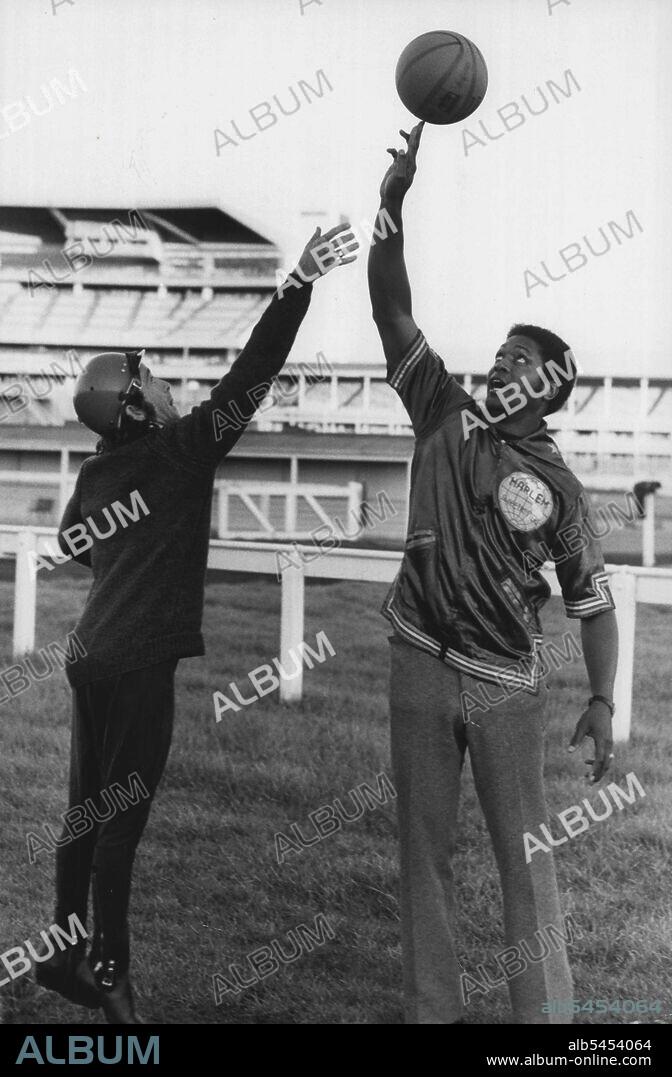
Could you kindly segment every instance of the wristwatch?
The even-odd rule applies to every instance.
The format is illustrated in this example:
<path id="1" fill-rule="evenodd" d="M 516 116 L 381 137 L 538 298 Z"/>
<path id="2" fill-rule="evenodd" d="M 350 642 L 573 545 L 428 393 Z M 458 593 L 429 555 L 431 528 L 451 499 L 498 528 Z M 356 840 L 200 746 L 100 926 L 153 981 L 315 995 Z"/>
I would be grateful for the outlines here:
<path id="1" fill-rule="evenodd" d="M 604 704 L 608 707 L 610 711 L 610 715 L 613 717 L 615 710 L 615 706 L 614 702 L 609 700 L 605 697 L 596 693 L 595 695 L 591 696 L 589 700 L 587 705 L 590 706 L 593 702 L 598 701 Z"/>

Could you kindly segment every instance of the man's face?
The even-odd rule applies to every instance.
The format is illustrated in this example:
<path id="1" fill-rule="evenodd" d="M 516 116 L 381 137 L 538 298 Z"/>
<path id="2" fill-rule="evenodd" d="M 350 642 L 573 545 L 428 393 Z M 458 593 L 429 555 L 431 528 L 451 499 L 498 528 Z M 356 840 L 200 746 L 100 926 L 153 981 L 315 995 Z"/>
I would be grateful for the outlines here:
<path id="1" fill-rule="evenodd" d="M 142 362 L 139 368 L 139 373 L 144 397 L 147 402 L 153 405 L 156 412 L 156 419 L 159 424 L 163 425 L 180 417 L 172 399 L 171 390 L 169 383 L 152 375 L 150 369 Z"/>
<path id="2" fill-rule="evenodd" d="M 517 396 L 507 391 L 502 400 L 496 391 L 514 383 L 525 400 L 536 402 L 530 391 L 540 394 L 547 383 L 554 384 L 547 377 L 544 381 L 544 360 L 539 347 L 532 339 L 521 335 L 514 335 L 505 341 L 497 351 L 494 364 L 488 373 L 487 384 L 487 393 L 485 403 L 489 414 L 493 417 L 514 412 L 522 415 L 525 411 Z"/>

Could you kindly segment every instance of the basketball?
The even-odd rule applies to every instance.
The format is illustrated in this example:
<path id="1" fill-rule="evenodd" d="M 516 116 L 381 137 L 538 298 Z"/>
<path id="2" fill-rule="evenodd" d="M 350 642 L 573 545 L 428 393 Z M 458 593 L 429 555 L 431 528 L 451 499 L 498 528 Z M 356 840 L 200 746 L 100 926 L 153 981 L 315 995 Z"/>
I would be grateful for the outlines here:
<path id="1" fill-rule="evenodd" d="M 432 124 L 443 125 L 459 122 L 470 116 L 481 103 L 487 90 L 488 74 L 484 58 L 477 46 L 469 39 L 458 33 L 450 31 L 433 31 L 422 34 L 409 43 L 399 57 L 395 77 L 398 94 L 406 108 L 418 118 Z"/>

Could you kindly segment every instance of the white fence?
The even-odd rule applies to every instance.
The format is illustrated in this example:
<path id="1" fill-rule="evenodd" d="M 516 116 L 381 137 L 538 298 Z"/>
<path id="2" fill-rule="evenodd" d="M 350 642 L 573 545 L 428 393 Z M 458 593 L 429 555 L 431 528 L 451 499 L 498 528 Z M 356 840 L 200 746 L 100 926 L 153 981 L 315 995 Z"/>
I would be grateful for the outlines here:
<path id="1" fill-rule="evenodd" d="M 217 492 L 218 523 L 217 534 L 222 539 L 232 534 L 243 539 L 252 539 L 264 536 L 280 539 L 309 537 L 309 530 L 299 530 L 297 517 L 300 501 L 304 502 L 312 512 L 316 522 L 331 526 L 333 521 L 318 500 L 347 500 L 347 514 L 356 513 L 360 507 L 363 495 L 363 484 L 352 481 L 345 486 L 262 481 L 258 482 L 217 480 L 214 485 Z M 231 528 L 229 518 L 229 504 L 231 498 L 238 498 L 259 524 L 257 531 L 242 531 L 238 528 Z M 271 518 L 271 497 L 284 499 L 282 529 L 276 528 Z"/>
<path id="2" fill-rule="evenodd" d="M 315 547 L 271 543 L 210 540 L 208 568 L 277 576 L 276 552 L 296 554 L 297 549 L 314 558 L 301 569 L 288 568 L 282 573 L 280 643 L 279 656 L 284 668 L 292 666 L 289 651 L 304 640 L 304 584 L 306 576 L 372 582 L 390 583 L 398 570 L 402 554 L 398 551 L 335 549 L 315 559 Z M 630 734 L 637 602 L 672 606 L 672 570 L 609 565 L 606 568 L 616 604 L 619 633 L 619 663 L 614 695 L 615 701 L 614 734 L 616 742 L 627 742 Z M 0 557 L 16 556 L 13 651 L 16 658 L 35 649 L 36 577 L 31 579 L 27 554 L 31 551 L 46 553 L 44 542 L 54 538 L 56 530 L 52 528 L 27 529 L 5 526 L 0 529 Z M 302 669 L 292 681 L 281 680 L 280 693 L 282 701 L 292 702 L 302 699 Z M 561 594 L 552 565 L 546 565 L 543 571 L 554 595 Z"/>
<path id="3" fill-rule="evenodd" d="M 363 495 L 363 484 L 351 481 L 341 486 L 319 483 L 217 480 L 214 485 L 217 511 L 217 536 L 222 539 L 229 538 L 251 540 L 263 537 L 281 540 L 309 538 L 310 530 L 298 529 L 298 513 L 302 500 L 311 511 L 316 522 L 329 526 L 333 521 L 319 501 L 337 499 L 347 502 L 347 513 L 352 516 L 360 507 Z M 60 472 L 0 471 L 0 485 L 37 486 L 58 486 L 58 512 L 61 519 L 76 480 L 76 475 L 70 473 L 68 449 L 61 451 Z M 656 493 L 648 493 L 643 496 L 644 518 L 641 522 L 642 562 L 646 568 L 655 565 L 655 539 L 656 535 L 655 510 Z M 632 484 L 627 476 L 591 475 L 584 478 L 584 485 L 588 490 L 604 492 L 627 489 Z M 260 526 L 255 530 L 245 530 L 230 526 L 230 504 L 232 499 L 238 499 Z M 271 498 L 281 498 L 285 501 L 281 511 L 283 523 L 281 529 L 272 521 Z M 18 525 L 24 529 L 31 524 Z"/>
<path id="4" fill-rule="evenodd" d="M 233 481 L 218 479 L 214 484 L 217 509 L 217 534 L 219 538 L 233 537 L 243 539 L 256 539 L 262 537 L 281 539 L 309 538 L 310 529 L 298 529 L 298 513 L 302 501 L 313 515 L 313 526 L 332 524 L 332 519 L 320 503 L 321 500 L 338 500 L 347 502 L 347 515 L 355 514 L 360 507 L 363 495 L 363 484 L 352 481 L 343 486 L 315 483 Z M 61 453 L 61 467 L 59 472 L 0 471 L 0 484 L 43 487 L 47 486 L 58 487 L 58 513 L 61 518 L 75 485 L 76 475 L 69 473 L 67 449 Z M 243 530 L 230 526 L 229 512 L 231 499 L 238 499 L 259 524 L 257 530 Z M 271 497 L 284 501 L 281 511 L 283 526 L 279 528 L 272 522 Z"/>

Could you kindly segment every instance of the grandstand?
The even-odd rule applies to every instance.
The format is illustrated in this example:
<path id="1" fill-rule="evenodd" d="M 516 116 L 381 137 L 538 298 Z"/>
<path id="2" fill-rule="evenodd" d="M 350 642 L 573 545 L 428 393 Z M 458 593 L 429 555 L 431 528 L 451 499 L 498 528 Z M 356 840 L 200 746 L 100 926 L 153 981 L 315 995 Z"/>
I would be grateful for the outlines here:
<path id="1" fill-rule="evenodd" d="M 5 522 L 54 524 L 80 461 L 93 449 L 95 438 L 77 423 L 72 406 L 72 350 L 81 364 L 100 350 L 144 347 L 151 370 L 170 382 L 176 404 L 184 412 L 203 397 L 233 361 L 276 286 L 275 272 L 281 265 L 281 251 L 263 235 L 216 207 L 138 209 L 0 206 L 0 472 L 6 485 L 12 472 L 24 472 L 5 513 Z M 401 507 L 405 501 L 411 452 L 410 425 L 402 406 L 386 385 L 379 354 L 368 360 L 330 353 L 327 363 L 295 353 L 247 434 L 226 463 L 226 477 L 233 480 L 363 485 L 365 497 L 384 487 Z M 589 486 L 624 490 L 640 479 L 667 482 L 672 476 L 672 378 L 583 378 L 568 404 L 549 424 L 568 462 Z M 456 376 L 478 400 L 484 390 L 483 372 L 461 371 Z M 61 493 L 28 479 L 31 472 L 52 477 Z M 26 405 L 18 408 L 16 392 L 23 392 Z M 392 527 L 403 530 L 403 511 Z"/>
<path id="2" fill-rule="evenodd" d="M 34 371 L 36 358 L 57 354 L 63 349 L 74 348 L 83 356 L 105 348 L 147 347 L 163 359 L 177 359 L 193 354 L 215 359 L 232 358 L 238 349 L 241 335 L 256 318 L 275 282 L 274 271 L 279 262 L 279 250 L 258 234 L 217 209 L 149 210 L 138 211 L 0 207 L 0 342 L 3 377 Z M 57 404 L 51 406 L 56 424 L 75 417 L 71 414 L 61 415 Z"/>

